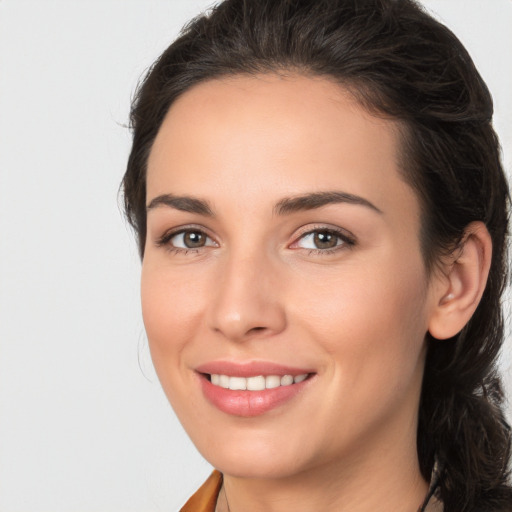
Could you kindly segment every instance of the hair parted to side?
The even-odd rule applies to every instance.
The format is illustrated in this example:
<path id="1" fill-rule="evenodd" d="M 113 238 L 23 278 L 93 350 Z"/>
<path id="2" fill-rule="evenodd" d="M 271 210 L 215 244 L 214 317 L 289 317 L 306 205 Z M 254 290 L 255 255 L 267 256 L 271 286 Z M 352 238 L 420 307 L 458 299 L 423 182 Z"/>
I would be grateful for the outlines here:
<path id="1" fill-rule="evenodd" d="M 132 108 L 133 145 L 122 184 L 127 218 L 137 233 L 141 258 L 146 240 L 146 163 L 155 137 L 172 102 L 197 83 L 228 75 L 273 73 L 300 74 L 329 78 L 348 90 L 371 113 L 399 120 L 403 126 L 401 164 L 404 179 L 416 190 L 422 206 L 421 242 L 426 268 L 431 272 L 441 254 L 454 250 L 463 238 L 465 229 L 472 221 L 484 221 L 493 242 L 492 262 L 486 290 L 473 318 L 456 337 L 441 342 L 429 336 L 418 429 L 418 452 L 422 473 L 428 481 L 436 459 L 442 469 L 439 493 L 447 512 L 512 511 L 512 491 L 509 480 L 510 430 L 503 416 L 503 395 L 495 363 L 505 335 L 500 300 L 507 282 L 507 248 L 509 197 L 506 179 L 500 162 L 499 143 L 491 123 L 493 108 L 491 95 L 464 47 L 449 29 L 433 19 L 414 0 L 226 0 L 210 11 L 192 21 L 149 71 L 138 90 Z"/>

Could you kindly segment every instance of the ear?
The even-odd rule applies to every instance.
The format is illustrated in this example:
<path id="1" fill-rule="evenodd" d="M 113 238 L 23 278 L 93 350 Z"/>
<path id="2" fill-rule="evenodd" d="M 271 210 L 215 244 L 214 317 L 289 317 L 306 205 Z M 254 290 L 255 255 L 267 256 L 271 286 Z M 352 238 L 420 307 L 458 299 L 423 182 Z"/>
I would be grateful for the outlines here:
<path id="1" fill-rule="evenodd" d="M 439 339 L 448 339 L 459 333 L 468 322 L 476 309 L 484 292 L 490 268 L 492 252 L 492 242 L 488 231 L 483 222 L 472 222 L 466 229 L 462 244 L 453 252 L 451 261 L 445 265 L 443 274 L 438 280 L 434 293 L 434 308 L 430 317 L 428 329 L 433 337 Z"/>

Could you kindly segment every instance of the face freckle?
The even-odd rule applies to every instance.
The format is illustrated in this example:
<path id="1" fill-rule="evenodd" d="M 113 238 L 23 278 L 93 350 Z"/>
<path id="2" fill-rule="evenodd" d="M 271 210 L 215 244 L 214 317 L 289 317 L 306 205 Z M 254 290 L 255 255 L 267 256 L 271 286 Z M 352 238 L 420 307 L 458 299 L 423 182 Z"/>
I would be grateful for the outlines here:
<path id="1" fill-rule="evenodd" d="M 155 367 L 167 396 L 191 438 L 206 459 L 227 474 L 243 476 L 287 476 L 321 465 L 377 462 L 390 446 L 414 445 L 416 420 L 424 361 L 424 341 L 432 301 L 419 244 L 419 203 L 414 191 L 402 180 L 398 167 L 398 129 L 394 122 L 372 117 L 341 87 L 321 78 L 267 75 L 258 77 L 243 76 L 205 82 L 187 91 L 171 106 L 154 143 L 148 163 L 147 190 L 148 232 L 142 271 L 142 300 L 144 321 Z M 250 367 L 270 378 L 289 372 L 300 381 L 302 370 L 306 376 L 293 393 L 282 384 L 278 391 L 213 390 L 210 374 L 236 373 L 241 366 L 241 385 L 247 385 Z M 250 383 L 259 387 L 261 378 Z"/>

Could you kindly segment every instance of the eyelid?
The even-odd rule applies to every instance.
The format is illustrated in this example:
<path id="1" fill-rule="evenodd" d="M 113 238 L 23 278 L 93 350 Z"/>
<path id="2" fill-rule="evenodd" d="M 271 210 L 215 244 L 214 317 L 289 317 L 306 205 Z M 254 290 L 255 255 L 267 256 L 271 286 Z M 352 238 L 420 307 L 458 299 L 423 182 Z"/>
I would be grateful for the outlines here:
<path id="1" fill-rule="evenodd" d="M 315 225 L 307 225 L 300 229 L 298 233 L 294 236 L 294 240 L 289 247 L 295 249 L 302 249 L 311 251 L 315 251 L 319 253 L 326 253 L 336 251 L 346 246 L 352 246 L 356 244 L 356 238 L 352 233 L 345 229 L 340 227 L 328 224 L 319 224 Z M 302 248 L 298 246 L 299 241 L 309 235 L 322 231 L 326 232 L 330 232 L 338 236 L 343 243 L 337 244 L 334 248 L 320 249 L 312 249 Z"/>
<path id="2" fill-rule="evenodd" d="M 209 244 L 201 247 L 195 248 L 182 248 L 170 245 L 170 248 L 179 252 L 180 250 L 185 251 L 196 251 L 205 247 L 210 247 L 214 246 L 218 247 L 219 245 L 208 229 L 203 226 L 194 224 L 189 224 L 187 225 L 179 226 L 171 228 L 164 232 L 162 236 L 158 237 L 155 243 L 159 247 L 165 246 L 169 245 L 172 238 L 176 236 L 190 231 L 195 232 L 193 231 L 199 232 L 205 235 L 206 237 L 214 242 L 213 244 Z"/>

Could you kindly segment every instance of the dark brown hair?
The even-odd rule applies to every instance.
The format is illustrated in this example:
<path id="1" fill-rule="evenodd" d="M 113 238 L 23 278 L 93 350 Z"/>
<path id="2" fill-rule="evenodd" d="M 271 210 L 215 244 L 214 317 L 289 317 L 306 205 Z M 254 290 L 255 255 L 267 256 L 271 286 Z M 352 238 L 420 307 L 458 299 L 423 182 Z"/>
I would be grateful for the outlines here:
<path id="1" fill-rule="evenodd" d="M 226 0 L 209 12 L 192 21 L 149 70 L 134 99 L 131 115 L 133 145 L 123 183 L 126 216 L 137 233 L 142 258 L 146 236 L 146 163 L 154 140 L 167 111 L 175 99 L 197 83 L 232 74 L 295 73 L 329 78 L 349 90 L 363 106 L 373 113 L 401 121 L 403 128 L 401 163 L 404 179 L 416 190 L 423 208 L 421 242 L 426 267 L 430 272 L 441 254 L 458 246 L 469 223 L 483 220 L 492 238 L 493 252 L 490 273 L 484 295 L 470 323 L 454 338 L 440 342 L 427 335 L 428 351 L 421 399 L 418 432 L 418 454 L 422 473 L 428 481 L 436 459 L 442 472 L 438 492 L 447 512 L 512 511 L 512 490 L 509 483 L 510 431 L 502 411 L 503 395 L 495 363 L 505 335 L 500 300 L 507 281 L 508 186 L 500 161 L 499 144 L 491 123 L 493 108 L 491 95 L 464 47 L 451 31 L 424 12 L 413 0 Z"/>

